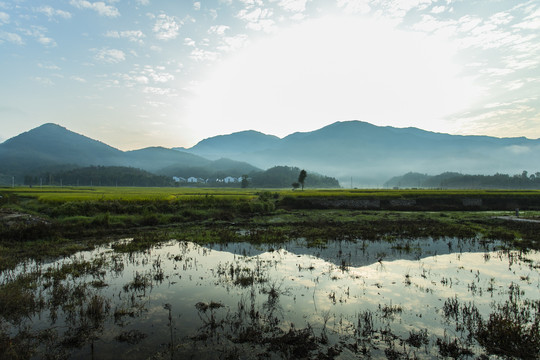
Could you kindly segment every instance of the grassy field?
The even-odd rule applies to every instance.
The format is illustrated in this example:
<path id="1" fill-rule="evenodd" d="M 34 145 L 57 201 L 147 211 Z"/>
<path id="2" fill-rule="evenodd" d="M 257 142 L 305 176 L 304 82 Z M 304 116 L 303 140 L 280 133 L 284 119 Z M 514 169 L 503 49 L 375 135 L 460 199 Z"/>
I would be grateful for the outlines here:
<path id="1" fill-rule="evenodd" d="M 454 244 L 473 243 L 500 250 L 500 253 L 526 255 L 530 249 L 540 249 L 540 191 L 428 190 L 304 190 L 166 188 L 66 187 L 20 188 L 0 188 L 0 275 L 5 274 L 4 281 L 0 283 L 0 358 L 29 358 L 40 351 L 49 354 L 49 345 L 56 353 L 49 358 L 65 358 L 64 353 L 91 343 L 103 333 L 104 323 L 120 320 L 128 314 L 130 319 L 139 316 L 135 306 L 127 308 L 118 294 L 118 304 L 112 306 L 115 300 L 102 295 L 99 289 L 109 287 L 103 275 L 108 268 L 117 276 L 130 261 L 148 265 L 156 273 L 136 272 L 133 280 L 120 288 L 132 302 L 142 296 L 139 290 L 170 281 L 162 269 L 153 250 L 177 240 L 181 243 L 210 244 L 251 243 L 256 248 L 267 246 L 275 249 L 299 239 L 304 246 L 320 249 L 344 242 L 354 244 L 360 253 L 374 242 L 387 243 L 389 248 L 407 254 L 420 254 L 415 242 L 435 243 L 439 239 L 450 249 Z M 490 353 L 502 354 L 495 344 L 505 341 L 526 354 L 539 353 L 540 339 L 537 335 L 538 319 L 538 302 L 510 302 L 511 308 L 502 306 L 484 322 L 472 317 L 466 321 L 471 327 L 469 334 Z M 45 332 L 29 332 L 20 324 L 45 309 L 55 316 L 57 309 L 71 316 L 76 325 L 64 335 L 55 333 L 56 324 Z M 437 346 L 442 357 L 462 358 L 468 348 L 447 337 L 432 339 L 431 347 Z M 439 313 L 458 320 L 460 314 L 476 315 L 469 303 L 454 296 L 447 299 Z M 391 345 L 384 351 L 388 358 L 397 358 L 397 349 L 403 349 L 407 341 L 416 349 L 422 338 L 427 347 L 427 333 L 411 332 L 408 339 L 393 339 L 398 346 Z M 237 271 L 228 266 L 214 269 L 216 274 L 237 274 L 232 286 L 248 289 L 255 284 L 255 275 L 239 277 L 247 269 L 243 264 Z M 345 253 L 341 263 L 335 266 L 337 275 L 329 283 L 334 292 L 322 290 L 320 299 L 336 302 L 335 283 L 349 269 Z M 292 343 L 315 346 L 308 331 L 300 329 L 282 335 Z M 266 304 L 286 295 L 276 283 L 262 282 L 269 289 L 259 291 Z M 107 243 L 112 244 L 106 256 L 89 259 L 78 258 L 77 253 L 84 250 L 102 250 Z M 381 328 L 380 333 L 367 329 L 374 312 L 364 311 L 367 338 L 383 338 L 389 327 Z M 12 276 L 18 264 L 33 264 L 28 259 L 36 261 L 35 271 Z M 402 309 L 391 303 L 378 308 L 385 319 Z M 423 283 L 429 272 L 414 277 L 403 273 L 405 288 L 415 281 Z M 261 334 L 254 332 L 251 340 L 242 331 L 242 340 L 260 344 Z M 41 267 L 56 259 L 64 261 L 62 265 L 45 271 Z M 238 308 L 247 310 L 241 317 L 258 314 L 240 300 Z M 176 267 L 183 255 L 174 253 L 167 258 Z M 169 312 L 169 329 L 173 329 L 171 321 L 171 304 L 165 303 L 163 309 Z M 531 272 L 537 272 L 538 267 L 526 259 Z M 185 265 L 192 264 L 191 256 L 185 256 Z M 204 308 L 207 304 L 199 301 L 194 308 Z M 529 283 L 529 273 L 518 280 Z M 281 335 L 268 341 L 282 343 Z M 343 299 L 349 299 L 348 282 Z M 514 216 L 516 207 L 521 208 L 519 218 Z M 124 331 L 126 336 L 143 334 Z M 491 283 L 487 284 L 486 292 L 494 289 Z M 327 344 L 326 332 L 320 342 Z M 86 283 L 81 282 L 81 276 L 89 277 Z M 299 271 L 315 271 L 314 266 Z M 439 282 L 447 284 L 446 274 Z M 274 322 L 265 328 L 276 329 Z M 214 318 L 210 307 L 210 321 Z M 221 303 L 211 302 L 217 308 Z"/>
<path id="2" fill-rule="evenodd" d="M 508 220 L 517 207 L 521 208 L 520 217 L 533 220 L 540 219 L 540 191 L 432 190 L 350 190 L 346 189 L 294 191 L 290 190 L 190 188 L 68 187 L 0 188 L 0 268 L 12 267 L 22 259 L 65 255 L 96 244 L 125 236 L 138 237 L 142 246 L 172 238 L 188 240 L 200 243 L 245 241 L 255 243 L 278 243 L 297 238 L 306 238 L 310 244 L 320 244 L 337 239 L 395 240 L 419 237 L 454 237 L 505 240 L 516 246 L 539 248 L 540 223 Z M 467 199 L 483 201 L 467 207 Z"/>
<path id="3" fill-rule="evenodd" d="M 166 200 L 179 200 L 195 198 L 203 196 L 210 196 L 235 199 L 251 199 L 257 196 L 262 192 L 268 191 L 283 196 L 289 196 L 305 198 L 338 198 L 342 199 L 351 198 L 411 198 L 434 197 L 513 197 L 520 198 L 525 197 L 534 198 L 540 201 L 540 190 L 457 190 L 401 189 L 397 190 L 385 189 L 309 189 L 303 190 L 277 189 L 203 188 L 164 188 L 142 187 L 19 187 L 12 188 L 0 188 L 0 193 L 12 194 L 24 197 L 30 197 L 45 201 L 57 202 L 95 200 L 123 200 L 127 201 Z"/>
<path id="4" fill-rule="evenodd" d="M 211 188 L 206 189 L 196 188 L 165 188 L 143 187 L 46 187 L 39 188 L 35 187 L 31 188 L 27 187 L 17 187 L 15 188 L 0 188 L 0 192 L 15 195 L 21 197 L 33 198 L 43 202 L 91 201 L 106 200 L 139 201 L 171 201 L 197 198 L 203 196 L 210 196 L 233 199 L 244 198 L 251 198 L 256 197 L 256 190 L 250 189 L 235 189 L 225 188 L 221 189 Z"/>

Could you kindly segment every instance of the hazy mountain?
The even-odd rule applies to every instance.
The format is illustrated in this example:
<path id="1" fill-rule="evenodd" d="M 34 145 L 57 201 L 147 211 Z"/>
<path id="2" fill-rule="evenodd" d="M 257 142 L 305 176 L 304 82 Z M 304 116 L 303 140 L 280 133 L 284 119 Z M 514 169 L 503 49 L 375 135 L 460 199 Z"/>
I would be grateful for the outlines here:
<path id="1" fill-rule="evenodd" d="M 411 128 L 379 127 L 359 120 L 335 123 L 311 132 L 294 133 L 282 139 L 254 131 L 247 131 L 205 139 L 192 148 L 182 151 L 156 147 L 124 152 L 54 124 L 46 124 L 10 139 L 0 145 L 0 174 L 20 176 L 45 171 L 55 172 L 92 165 L 115 166 L 129 166 L 165 175 L 183 176 L 196 169 L 202 174 L 242 175 L 260 169 L 266 169 L 283 164 L 336 178 L 346 186 L 380 186 L 391 177 L 410 172 L 426 174 L 438 174 L 446 172 L 481 174 L 491 174 L 500 173 L 515 174 L 526 170 L 532 173 L 540 171 L 540 141 L 523 138 L 499 138 L 484 136 L 461 136 L 437 133 Z M 207 160 L 203 154 L 216 161 Z M 235 160 L 221 159 L 227 157 Z"/>
<path id="2" fill-rule="evenodd" d="M 132 167 L 139 168 L 154 172 L 158 171 L 164 168 L 177 165 L 188 166 L 205 166 L 210 165 L 211 161 L 202 157 L 193 154 L 165 148 L 161 147 L 149 147 L 141 149 L 125 152 L 124 163 Z"/>
<path id="3" fill-rule="evenodd" d="M 158 171 L 159 174 L 170 176 L 178 176 L 186 178 L 192 176 L 206 179 L 209 178 L 223 178 L 227 176 L 239 177 L 245 174 L 249 174 L 262 170 L 245 162 L 234 161 L 229 159 L 222 158 L 214 161 L 210 161 L 202 166 L 192 165 L 191 166 L 179 164 L 169 166 Z"/>
<path id="4" fill-rule="evenodd" d="M 68 130 L 58 125 L 48 123 L 7 140 L 0 145 L 0 172 L 8 172 L 18 174 L 29 169 L 35 169 L 64 168 L 68 165 L 77 166 L 85 166 L 94 164 L 107 165 L 114 165 L 120 163 L 123 156 L 123 152 L 100 142 Z"/>
<path id="5" fill-rule="evenodd" d="M 281 139 L 277 139 L 249 148 L 249 138 L 253 135 L 253 143 L 260 137 L 260 133 L 245 132 L 221 137 L 206 139 L 187 151 L 196 154 L 203 155 L 199 152 L 204 142 L 204 152 L 214 154 L 227 153 L 233 146 L 238 152 L 233 158 L 240 161 L 245 161 L 262 168 L 267 168 L 281 164 L 305 168 L 337 178 L 348 186 L 352 180 L 353 186 L 380 186 L 391 177 L 408 172 L 413 172 L 437 174 L 448 171 L 487 174 L 492 174 L 498 172 L 519 173 L 523 170 L 536 171 L 540 170 L 540 140 L 533 140 L 522 137 L 518 138 L 499 138 L 484 136 L 461 136 L 430 132 L 415 128 L 380 127 L 365 122 L 355 121 L 335 123 L 311 132 L 295 133 Z M 241 138 L 244 145 L 232 144 Z"/>
<path id="6" fill-rule="evenodd" d="M 441 184 L 445 181 L 452 178 L 464 176 L 458 173 L 452 172 L 446 172 L 438 175 L 432 176 L 430 175 L 410 172 L 404 175 L 393 177 L 384 184 L 385 187 L 406 187 L 413 188 L 417 187 L 428 188 L 437 188 L 442 186 Z"/>
<path id="7" fill-rule="evenodd" d="M 124 152 L 101 142 L 73 132 L 61 126 L 54 124 L 45 124 L 7 140 L 0 145 L 0 174 L 8 175 L 10 183 L 12 175 L 20 178 L 16 181 L 22 182 L 22 176 L 30 176 L 34 177 L 44 173 L 58 173 L 81 167 L 96 166 L 125 166 L 141 169 L 155 173 L 164 174 L 163 169 L 174 167 L 181 168 L 203 168 L 210 172 L 214 171 L 235 172 L 239 169 L 243 171 L 258 169 L 248 164 L 226 159 L 218 161 L 211 161 L 200 156 L 185 152 L 159 147 L 151 147 L 138 150 Z"/>
<path id="8" fill-rule="evenodd" d="M 280 143 L 280 138 L 272 135 L 267 135 L 253 130 L 249 130 L 226 135 L 221 135 L 206 139 L 201 141 L 193 147 L 189 149 L 189 152 L 203 156 L 209 159 L 234 158 L 247 152 L 253 152 L 264 151 L 272 148 Z M 187 150 L 184 148 L 174 148 L 177 150 Z"/>

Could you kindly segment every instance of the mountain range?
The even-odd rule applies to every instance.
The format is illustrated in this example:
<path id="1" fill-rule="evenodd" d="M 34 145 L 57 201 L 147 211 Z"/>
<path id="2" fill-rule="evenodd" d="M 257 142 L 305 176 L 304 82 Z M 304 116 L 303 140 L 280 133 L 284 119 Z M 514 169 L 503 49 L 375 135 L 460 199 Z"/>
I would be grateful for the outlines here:
<path id="1" fill-rule="evenodd" d="M 210 160 L 194 154 L 160 147 L 152 147 L 131 151 L 122 151 L 101 142 L 73 132 L 59 125 L 48 123 L 9 139 L 0 145 L 0 174 L 21 177 L 27 175 L 34 175 L 38 173 L 63 171 L 80 167 L 91 166 L 122 166 L 142 169 L 157 174 L 170 176 L 188 174 L 201 171 L 209 173 L 221 171 L 229 175 L 239 176 L 259 169 L 247 163 L 225 159 Z"/>
<path id="2" fill-rule="evenodd" d="M 315 131 L 294 133 L 281 139 L 274 136 L 251 131 L 247 131 L 209 138 L 184 151 L 211 159 L 223 156 L 250 163 L 258 167 L 264 168 L 281 163 L 309 169 L 335 177 L 343 183 L 349 185 L 349 180 L 356 186 L 379 186 L 391 177 L 412 171 L 416 172 L 436 174 L 450 171 L 475 174 L 491 174 L 500 172 L 520 173 L 524 170 L 535 172 L 540 170 L 540 139 L 532 140 L 524 137 L 512 138 L 500 138 L 485 136 L 465 136 L 431 132 L 415 128 L 406 128 L 382 127 L 359 121 L 335 122 Z"/>
<path id="3" fill-rule="evenodd" d="M 391 177 L 409 172 L 437 174 L 449 171 L 475 174 L 520 173 L 524 170 L 534 173 L 540 170 L 540 139 L 516 138 L 500 138 L 485 136 L 465 136 L 436 133 L 414 128 L 382 127 L 359 121 L 345 121 L 332 124 L 311 132 L 298 132 L 282 138 L 251 130 L 204 139 L 191 148 L 174 148 L 152 147 L 131 151 L 122 151 L 101 142 L 70 131 L 60 125 L 46 124 L 7 140 L 0 145 L 0 173 L 19 176 L 31 172 L 91 165 L 118 166 L 129 166 L 169 176 L 198 171 L 205 174 L 212 172 L 230 173 L 234 176 L 279 165 L 294 166 L 338 178 L 343 184 L 357 186 L 380 186 Z"/>

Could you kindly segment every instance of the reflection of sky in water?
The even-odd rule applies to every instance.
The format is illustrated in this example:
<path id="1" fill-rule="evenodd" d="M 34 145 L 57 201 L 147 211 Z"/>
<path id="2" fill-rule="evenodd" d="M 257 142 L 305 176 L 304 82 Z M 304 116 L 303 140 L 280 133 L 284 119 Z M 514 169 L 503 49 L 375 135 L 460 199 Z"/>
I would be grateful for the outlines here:
<path id="1" fill-rule="evenodd" d="M 523 298 L 538 298 L 540 283 L 539 272 L 529 262 L 519 261 L 512 262 L 508 255 L 472 241 L 418 239 L 409 241 L 409 250 L 396 249 L 396 243 L 378 242 L 330 242 L 326 248 L 307 248 L 301 243 L 290 243 L 275 251 L 269 246 L 254 246 L 247 244 L 219 245 L 204 247 L 191 243 L 174 241 L 140 254 L 114 254 L 109 248 L 78 254 L 74 258 L 90 260 L 100 254 L 108 259 L 116 255 L 124 264 L 123 270 L 117 273 L 109 270 L 104 279 L 108 286 L 95 291 L 111 299 L 111 311 L 136 303 L 145 309 L 136 317 L 122 317 L 122 327 L 109 318 L 93 347 L 97 358 L 145 358 L 158 351 L 166 350 L 169 340 L 168 313 L 163 304 L 171 304 L 175 339 L 176 344 L 189 343 L 189 338 L 197 334 L 210 312 L 199 314 L 194 306 L 199 302 L 219 302 L 225 306 L 214 311 L 216 318 L 223 319 L 236 313 L 242 303 L 262 312 L 269 309 L 269 289 L 276 288 L 279 296 L 271 310 L 280 320 L 279 326 L 286 330 L 292 322 L 299 329 L 311 324 L 316 332 L 321 332 L 325 319 L 327 331 L 334 336 L 353 332 L 351 325 L 357 326 L 359 315 L 367 311 L 373 311 L 376 325 L 383 328 L 388 323 L 396 335 L 406 338 L 410 330 L 428 329 L 431 336 L 443 336 L 445 329 L 453 330 L 443 319 L 441 310 L 445 301 L 456 296 L 459 300 L 474 303 L 484 316 L 490 312 L 492 300 L 505 302 L 508 297 L 508 288 L 511 283 L 518 284 L 524 294 Z M 114 336 L 131 329 L 139 330 L 148 335 L 139 344 L 131 345 L 115 341 Z M 133 281 L 136 274 L 147 276 L 152 285 L 143 290 L 124 291 L 124 285 Z M 254 283 L 245 287 L 235 284 L 238 275 L 254 275 Z M 33 326 L 40 328 L 49 327 L 48 318 L 42 314 L 33 319 Z M 385 306 L 400 307 L 401 311 L 384 318 L 380 309 Z M 538 266 L 540 260 L 540 253 L 532 252 L 524 256 Z M 74 356 L 88 356 L 90 349 L 86 346 L 76 352 Z M 152 277 L 162 269 L 164 276 L 162 283 Z M 73 283 L 94 280 L 88 277 L 74 279 Z M 64 326 L 60 318 L 55 326 Z M 465 252 L 456 253 L 457 248 Z"/>

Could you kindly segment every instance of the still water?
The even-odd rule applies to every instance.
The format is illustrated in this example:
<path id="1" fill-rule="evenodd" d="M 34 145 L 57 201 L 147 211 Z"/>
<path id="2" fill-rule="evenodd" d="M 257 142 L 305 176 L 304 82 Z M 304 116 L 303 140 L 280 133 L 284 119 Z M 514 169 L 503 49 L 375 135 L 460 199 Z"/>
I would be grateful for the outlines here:
<path id="1" fill-rule="evenodd" d="M 242 243 L 203 246 L 188 242 L 171 241 L 138 253 L 116 253 L 110 245 L 47 264 L 25 264 L 0 278 L 3 284 L 22 274 L 35 274 L 36 284 L 33 291 L 39 305 L 29 316 L 5 320 L 3 325 L 12 336 L 24 330 L 42 339 L 36 346 L 34 357 L 116 359 L 196 359 L 319 358 L 353 359 L 358 358 L 431 358 L 454 354 L 471 358 L 490 352 L 477 340 L 479 318 L 485 322 L 496 311 L 509 304 L 526 313 L 524 327 L 528 327 L 539 313 L 540 285 L 540 252 L 533 251 L 498 250 L 501 244 L 448 238 L 400 240 L 395 242 L 375 241 L 333 241 L 323 247 L 309 248 L 302 239 L 279 245 L 253 245 Z"/>

